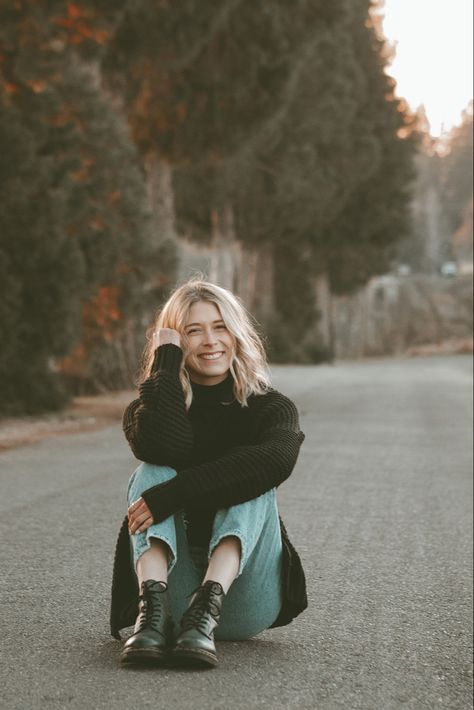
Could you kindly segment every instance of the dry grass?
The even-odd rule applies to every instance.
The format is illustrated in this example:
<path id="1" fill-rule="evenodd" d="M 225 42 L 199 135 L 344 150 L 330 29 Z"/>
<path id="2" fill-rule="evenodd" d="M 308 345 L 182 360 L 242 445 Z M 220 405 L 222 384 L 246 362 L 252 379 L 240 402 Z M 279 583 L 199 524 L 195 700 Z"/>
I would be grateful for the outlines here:
<path id="1" fill-rule="evenodd" d="M 70 407 L 60 412 L 36 417 L 11 418 L 0 420 L 0 451 L 30 444 L 48 437 L 85 431 L 96 430 L 114 423 L 120 423 L 124 409 L 127 405 L 137 394 L 133 391 L 128 390 L 103 395 L 75 397 Z"/>
<path id="2" fill-rule="evenodd" d="M 469 354 L 473 353 L 473 337 L 467 337 L 465 338 L 449 339 L 436 344 L 422 344 L 408 348 L 405 354 L 409 356 L 445 355 L 462 354 Z"/>

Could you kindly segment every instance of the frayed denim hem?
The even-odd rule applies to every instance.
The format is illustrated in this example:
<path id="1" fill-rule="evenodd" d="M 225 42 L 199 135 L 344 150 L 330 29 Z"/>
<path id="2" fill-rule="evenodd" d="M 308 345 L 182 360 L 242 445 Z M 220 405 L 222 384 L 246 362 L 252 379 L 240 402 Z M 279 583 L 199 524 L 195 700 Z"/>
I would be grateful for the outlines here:
<path id="1" fill-rule="evenodd" d="M 241 550 L 239 568 L 236 579 L 240 576 L 247 562 L 248 558 L 246 546 L 246 537 L 241 530 L 231 530 L 233 529 L 219 532 L 212 537 L 209 546 L 208 561 L 210 559 L 215 549 L 221 541 L 227 537 L 236 537 L 240 540 Z"/>
<path id="2" fill-rule="evenodd" d="M 152 530 L 152 525 L 147 530 L 134 536 L 136 541 L 133 545 L 134 555 L 133 554 L 135 570 L 140 557 L 151 548 L 151 538 L 160 540 L 166 544 L 168 548 L 168 575 L 171 573 L 176 563 L 177 558 L 176 551 L 173 547 L 172 541 L 167 537 L 161 533 L 157 533 Z"/>

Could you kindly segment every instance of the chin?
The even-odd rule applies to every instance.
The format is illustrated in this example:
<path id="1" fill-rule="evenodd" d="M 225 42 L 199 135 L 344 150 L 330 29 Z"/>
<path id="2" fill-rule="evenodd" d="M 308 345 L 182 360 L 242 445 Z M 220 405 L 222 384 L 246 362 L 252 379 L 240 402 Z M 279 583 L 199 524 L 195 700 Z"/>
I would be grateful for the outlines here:
<path id="1" fill-rule="evenodd" d="M 222 376 L 228 373 L 229 369 L 230 368 L 221 368 L 217 369 L 217 368 L 214 370 L 200 370 L 199 373 L 203 376 L 211 377 Z"/>

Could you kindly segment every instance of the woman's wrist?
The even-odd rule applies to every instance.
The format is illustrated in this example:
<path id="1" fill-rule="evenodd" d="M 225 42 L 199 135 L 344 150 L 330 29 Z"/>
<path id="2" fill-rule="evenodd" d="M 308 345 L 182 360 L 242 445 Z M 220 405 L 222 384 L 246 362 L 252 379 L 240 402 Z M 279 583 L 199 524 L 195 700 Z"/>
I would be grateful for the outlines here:
<path id="1" fill-rule="evenodd" d="M 143 492 L 142 496 L 151 512 L 155 523 L 161 522 L 168 517 L 173 514 L 182 507 L 180 487 L 178 477 L 174 477 L 173 479 L 159 484 Z"/>
<path id="2" fill-rule="evenodd" d="M 174 374 L 178 374 L 182 363 L 183 353 L 181 347 L 172 343 L 167 343 L 157 347 L 155 351 L 154 359 L 151 370 L 151 375 L 159 371 L 167 371 Z"/>

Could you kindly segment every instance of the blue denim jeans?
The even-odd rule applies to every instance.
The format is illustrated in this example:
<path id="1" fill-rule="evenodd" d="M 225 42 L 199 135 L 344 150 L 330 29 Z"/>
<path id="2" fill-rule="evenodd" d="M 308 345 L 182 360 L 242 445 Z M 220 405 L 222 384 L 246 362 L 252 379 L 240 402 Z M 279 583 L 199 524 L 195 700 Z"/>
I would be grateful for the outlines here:
<path id="1" fill-rule="evenodd" d="M 160 523 L 151 525 L 146 531 L 131 536 L 134 564 L 150 546 L 150 538 L 157 538 L 166 543 L 169 549 L 168 584 L 174 621 L 177 625 L 189 603 L 189 596 L 202 582 L 210 556 L 220 540 L 228 536 L 236 536 L 241 542 L 241 558 L 239 571 L 225 598 L 221 615 L 221 621 L 215 632 L 215 638 L 219 640 L 240 640 L 252 637 L 271 626 L 280 611 L 282 599 L 281 585 L 282 546 L 275 488 L 259 497 L 238 505 L 216 512 L 210 541 L 208 549 L 188 546 L 184 516 L 181 511 Z M 128 488 L 128 505 L 132 504 L 144 491 L 177 475 L 174 468 L 142 463 L 131 476 Z"/>

